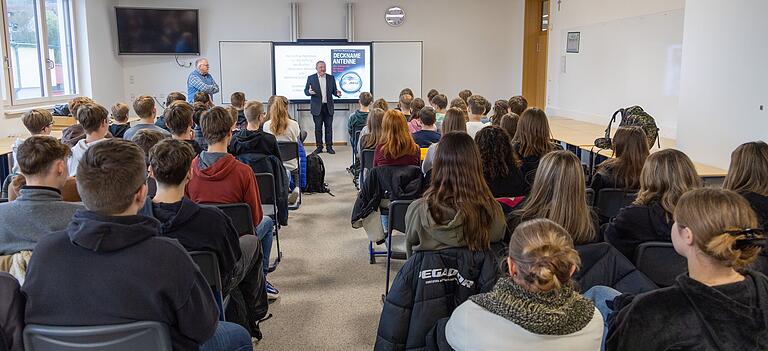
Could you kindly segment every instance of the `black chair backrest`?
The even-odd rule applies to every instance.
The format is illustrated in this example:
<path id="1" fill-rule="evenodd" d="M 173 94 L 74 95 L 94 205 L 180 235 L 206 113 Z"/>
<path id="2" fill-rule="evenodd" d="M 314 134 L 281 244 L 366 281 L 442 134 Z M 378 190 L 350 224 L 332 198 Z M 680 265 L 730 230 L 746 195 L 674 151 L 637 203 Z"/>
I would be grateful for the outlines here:
<path id="1" fill-rule="evenodd" d="M 404 234 L 406 230 L 406 226 L 405 219 L 406 213 L 409 206 L 414 200 L 396 200 L 389 203 L 389 231 L 396 230 Z"/>
<path id="2" fill-rule="evenodd" d="M 686 259 L 678 254 L 671 243 L 667 242 L 646 242 L 639 245 L 635 252 L 635 267 L 643 273 L 655 283 L 661 287 L 665 287 L 673 285 L 677 276 L 687 271 L 687 263 Z"/>
<path id="3" fill-rule="evenodd" d="M 621 209 L 631 204 L 635 200 L 637 195 L 635 191 L 615 188 L 604 188 L 599 191 L 597 195 L 597 202 L 595 205 L 599 214 L 604 217 L 611 218 L 615 217 Z"/>
<path id="4" fill-rule="evenodd" d="M 265 205 L 276 205 L 276 189 L 274 179 L 274 175 L 270 173 L 256 173 L 255 175 L 258 185 L 260 196 L 261 203 Z"/>
<path id="5" fill-rule="evenodd" d="M 371 149 L 366 149 L 361 151 L 362 159 L 362 165 L 363 169 L 369 169 L 369 170 L 373 168 L 374 158 L 374 153 L 375 151 Z"/>
<path id="6" fill-rule="evenodd" d="M 282 161 L 287 161 L 299 158 L 298 143 L 296 142 L 278 142 L 279 151 Z"/>
<path id="7" fill-rule="evenodd" d="M 220 271 L 216 254 L 211 251 L 191 251 L 189 253 L 195 263 L 196 264 L 208 283 L 215 291 L 222 292 L 223 288 L 221 280 Z"/>
<path id="8" fill-rule="evenodd" d="M 587 188 L 586 191 L 586 201 L 588 206 L 592 206 L 594 205 L 594 201 L 595 195 L 594 189 L 590 188 Z"/>
<path id="9" fill-rule="evenodd" d="M 4 203 L 9 201 L 8 200 L 7 198 L 0 198 L 0 203 Z"/>
<path id="10" fill-rule="evenodd" d="M 70 327 L 39 325 L 30 324 L 25 327 L 23 333 L 24 350 L 29 351 L 86 351 L 90 350 L 111 351 L 129 351 L 140 350 L 169 351 L 173 349 L 167 325 L 152 321 L 141 321 L 125 324 L 94 326 Z"/>
<path id="11" fill-rule="evenodd" d="M 231 220 L 235 228 L 239 235 L 254 234 L 253 220 L 250 206 L 245 203 L 238 203 L 236 204 L 215 204 L 214 206 L 223 211 Z"/>

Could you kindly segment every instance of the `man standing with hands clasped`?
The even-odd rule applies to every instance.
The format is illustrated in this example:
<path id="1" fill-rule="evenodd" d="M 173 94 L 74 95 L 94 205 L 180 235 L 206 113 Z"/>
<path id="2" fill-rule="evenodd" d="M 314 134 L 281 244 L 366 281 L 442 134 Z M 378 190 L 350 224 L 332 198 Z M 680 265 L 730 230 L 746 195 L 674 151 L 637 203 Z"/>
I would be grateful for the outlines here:
<path id="1" fill-rule="evenodd" d="M 315 125 L 315 138 L 317 146 L 315 153 L 322 153 L 323 147 L 323 135 L 324 135 L 328 154 L 336 154 L 332 146 L 333 140 L 332 135 L 334 106 L 333 97 L 341 97 L 341 91 L 337 89 L 335 78 L 331 75 L 326 73 L 326 63 L 323 61 L 317 61 L 316 66 L 317 74 L 313 74 L 308 77 L 304 92 L 306 96 L 310 96 L 310 109 Z M 325 125 L 325 131 L 323 134 L 323 125 Z"/>

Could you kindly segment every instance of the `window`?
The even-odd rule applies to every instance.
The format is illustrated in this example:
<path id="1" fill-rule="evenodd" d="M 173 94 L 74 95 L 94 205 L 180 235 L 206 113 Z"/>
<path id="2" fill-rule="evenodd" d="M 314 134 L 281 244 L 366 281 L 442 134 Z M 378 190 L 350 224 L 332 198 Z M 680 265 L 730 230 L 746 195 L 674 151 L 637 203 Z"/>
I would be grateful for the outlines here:
<path id="1" fill-rule="evenodd" d="M 65 100 L 77 93 L 73 44 L 72 15 L 70 0 L 3 0 L 4 41 L 3 54 L 5 61 L 3 99 L 8 105 L 22 105 L 53 101 Z"/>

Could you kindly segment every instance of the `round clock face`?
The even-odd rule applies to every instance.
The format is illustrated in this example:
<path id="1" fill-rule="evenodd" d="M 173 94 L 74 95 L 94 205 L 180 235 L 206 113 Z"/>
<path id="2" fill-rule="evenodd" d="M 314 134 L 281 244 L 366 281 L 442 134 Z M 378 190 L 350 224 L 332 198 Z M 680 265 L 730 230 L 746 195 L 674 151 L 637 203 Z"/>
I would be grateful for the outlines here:
<path id="1" fill-rule="evenodd" d="M 402 8 L 397 6 L 393 6 L 388 9 L 385 14 L 385 19 L 387 23 L 391 26 L 396 27 L 402 25 L 405 19 L 405 12 Z"/>

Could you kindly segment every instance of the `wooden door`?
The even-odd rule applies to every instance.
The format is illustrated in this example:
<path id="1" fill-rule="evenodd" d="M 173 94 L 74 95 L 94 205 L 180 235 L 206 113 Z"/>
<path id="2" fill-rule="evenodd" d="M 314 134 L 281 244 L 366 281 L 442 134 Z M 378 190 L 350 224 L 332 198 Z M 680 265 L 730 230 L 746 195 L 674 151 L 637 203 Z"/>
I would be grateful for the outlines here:
<path id="1" fill-rule="evenodd" d="M 547 61 L 547 54 L 549 26 L 549 0 L 526 0 L 525 7 L 524 40 L 523 75 L 523 84 L 522 89 L 523 95 L 528 101 L 530 107 L 537 107 L 543 109 L 546 107 Z"/>

